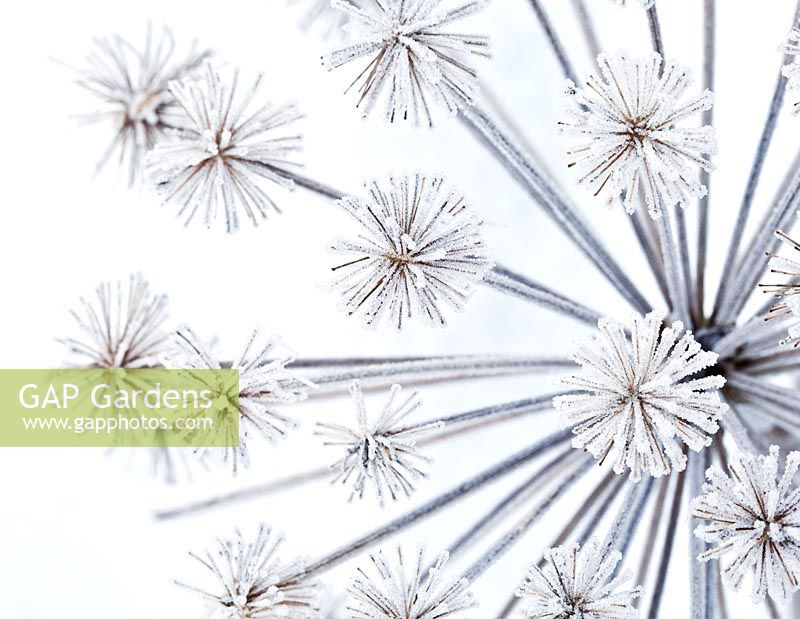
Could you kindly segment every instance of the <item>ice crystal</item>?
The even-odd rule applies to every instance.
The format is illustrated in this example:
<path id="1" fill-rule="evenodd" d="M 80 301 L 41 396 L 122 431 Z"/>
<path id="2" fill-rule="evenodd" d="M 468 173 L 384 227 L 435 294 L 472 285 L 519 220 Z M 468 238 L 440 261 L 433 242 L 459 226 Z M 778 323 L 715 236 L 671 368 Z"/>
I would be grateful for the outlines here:
<path id="1" fill-rule="evenodd" d="M 530 619 L 634 619 L 640 615 L 633 605 L 633 600 L 641 595 L 641 587 L 620 590 L 620 586 L 632 576 L 628 573 L 615 577 L 616 568 L 623 555 L 617 551 L 604 552 L 595 541 L 591 540 L 581 551 L 579 544 L 571 544 L 545 550 L 543 568 L 532 564 L 525 579 L 516 592 L 523 602 L 523 616 Z"/>
<path id="2" fill-rule="evenodd" d="M 663 326 L 663 315 L 652 311 L 644 317 L 635 314 L 626 325 L 607 317 L 598 321 L 599 332 L 578 347 L 571 358 L 583 367 L 581 374 L 563 380 L 564 384 L 588 393 L 556 397 L 553 404 L 561 410 L 564 426 L 573 426 L 573 445 L 605 459 L 612 450 L 617 450 L 613 468 L 618 475 L 630 468 L 630 478 L 637 482 L 644 470 L 655 476 L 667 475 L 673 469 L 684 470 L 687 459 L 677 439 L 696 451 L 711 444 L 711 437 L 718 429 L 718 420 L 727 409 L 716 391 L 726 382 L 722 376 L 710 375 L 688 379 L 716 364 L 717 353 L 704 351 L 679 320 L 670 327 Z M 626 327 L 630 333 L 630 340 L 626 335 Z"/>
<path id="3" fill-rule="evenodd" d="M 239 229 L 239 215 L 241 210 L 255 226 L 272 211 L 280 212 L 278 206 L 260 185 L 264 179 L 285 187 L 293 185 L 286 172 L 295 164 L 291 156 L 301 149 L 301 137 L 290 132 L 292 123 L 302 117 L 294 104 L 275 107 L 268 103 L 259 103 L 253 108 L 262 80 L 260 75 L 243 97 L 237 96 L 238 71 L 225 81 L 210 63 L 206 63 L 204 80 L 188 79 L 170 83 L 169 90 L 186 116 L 186 128 L 169 133 L 171 138 L 160 142 L 146 157 L 146 173 L 157 191 L 168 201 L 175 201 L 180 208 L 179 215 L 188 225 L 200 211 L 206 225 L 210 227 L 222 211 L 227 231 L 233 232 Z"/>
<path id="4" fill-rule="evenodd" d="M 201 556 L 190 554 L 211 571 L 217 582 L 211 591 L 187 585 L 182 585 L 204 596 L 212 615 L 229 619 L 313 619 L 321 617 L 318 607 L 318 585 L 316 581 L 300 579 L 293 575 L 302 571 L 303 563 L 300 559 L 285 563 L 278 558 L 278 551 L 283 542 L 283 537 L 273 533 L 270 528 L 262 524 L 254 543 L 247 542 L 237 529 L 232 539 L 219 539 L 214 551 L 207 551 Z"/>
<path id="5" fill-rule="evenodd" d="M 446 304 L 460 310 L 474 286 L 493 265 L 485 255 L 478 222 L 473 216 L 465 199 L 453 190 L 446 189 L 443 179 L 418 175 L 393 177 L 381 185 L 376 181 L 365 184 L 367 196 L 363 198 L 345 197 L 338 204 L 359 223 L 362 233 L 352 240 L 339 240 L 332 249 L 345 254 L 348 260 L 332 269 L 339 274 L 333 286 L 342 294 L 344 307 L 350 315 L 360 314 L 368 325 L 376 325 L 385 319 L 392 322 L 400 329 L 404 321 L 419 316 L 429 324 L 442 325 L 446 322 L 441 307 Z"/>
<path id="6" fill-rule="evenodd" d="M 127 286 L 121 281 L 114 283 L 103 283 L 96 288 L 94 300 L 80 299 L 81 310 L 71 312 L 83 335 L 78 338 L 66 338 L 61 340 L 76 357 L 82 367 L 109 369 L 116 368 L 143 368 L 158 365 L 158 357 L 164 350 L 169 336 L 163 329 L 163 324 L 167 317 L 167 295 L 156 295 L 152 293 L 147 282 L 140 273 L 130 276 Z"/>
<path id="7" fill-rule="evenodd" d="M 792 484 L 800 463 L 800 452 L 794 451 L 787 456 L 783 475 L 778 475 L 779 447 L 772 446 L 767 456 L 743 452 L 729 464 L 730 476 L 717 466 L 710 467 L 705 474 L 709 482 L 703 486 L 703 494 L 692 501 L 692 516 L 705 521 L 695 529 L 695 535 L 714 546 L 697 557 L 704 562 L 730 554 L 733 560 L 721 570 L 723 582 L 738 590 L 746 572 L 752 571 L 754 575 L 752 595 L 754 601 L 759 602 L 767 595 L 779 602 L 785 601 L 800 585 L 800 491 Z"/>
<path id="8" fill-rule="evenodd" d="M 782 67 L 782 73 L 787 79 L 787 89 L 796 90 L 800 89 L 800 25 L 791 30 L 788 35 L 786 43 L 783 48 L 784 53 L 794 57 L 794 61 Z M 800 113 L 800 101 L 793 104 L 793 110 L 795 114 Z"/>
<path id="9" fill-rule="evenodd" d="M 189 52 L 178 60 L 174 60 L 175 42 L 170 30 L 164 27 L 159 35 L 154 36 L 152 27 L 148 26 L 144 48 L 140 50 L 118 35 L 95 40 L 96 49 L 88 54 L 86 60 L 87 68 L 80 71 L 77 83 L 100 101 L 102 107 L 93 113 L 81 116 L 86 122 L 110 122 L 116 133 L 96 166 L 100 171 L 116 151 L 121 164 L 128 166 L 128 181 L 131 185 L 137 180 L 144 154 L 155 145 L 167 130 L 180 126 L 182 121 L 178 108 L 167 89 L 170 81 L 191 75 L 210 54 L 208 50 L 198 51 L 194 45 Z"/>
<path id="10" fill-rule="evenodd" d="M 370 556 L 376 577 L 371 576 L 359 567 L 359 576 L 354 580 L 349 589 L 348 617 L 352 619 L 437 619 L 441 617 L 462 617 L 464 611 L 477 606 L 468 588 L 467 579 L 445 580 L 443 572 L 448 559 L 447 552 L 441 553 L 423 581 L 424 550 L 420 549 L 415 552 L 410 561 L 399 546 L 396 550 L 396 561 L 390 563 L 381 552 Z"/>
<path id="11" fill-rule="evenodd" d="M 248 462 L 248 440 L 253 431 L 272 443 L 282 437 L 297 424 L 290 418 L 275 411 L 277 405 L 295 403 L 304 399 L 312 385 L 299 377 L 285 366 L 292 361 L 289 357 L 272 357 L 278 342 L 272 338 L 262 347 L 253 347 L 259 333 L 253 332 L 240 357 L 230 367 L 239 370 L 238 412 L 240 424 L 239 446 L 231 449 L 209 449 L 216 453 L 222 452 L 225 461 L 231 461 L 234 473 L 238 470 L 239 460 L 246 466 Z M 219 369 L 225 367 L 196 336 L 189 327 L 182 327 L 173 334 L 172 348 L 161 357 L 166 368 Z M 231 432 L 232 426 L 218 427 L 219 432 Z M 227 397 L 226 393 L 217 393 L 212 389 L 215 398 Z"/>
<path id="12" fill-rule="evenodd" d="M 374 0 L 361 6 L 352 0 L 333 0 L 332 5 L 348 14 L 353 21 L 362 24 L 367 31 L 358 42 L 323 56 L 323 64 L 331 70 L 365 57 L 372 58 L 347 90 L 358 84 L 359 96 L 357 105 L 365 116 L 369 116 L 385 92 L 385 116 L 390 122 L 398 119 L 411 120 L 417 125 L 424 119 L 428 125 L 432 124 L 429 96 L 452 112 L 463 106 L 472 104 L 478 88 L 475 71 L 469 66 L 469 55 L 488 56 L 488 39 L 483 36 L 455 33 L 448 30 L 452 23 L 478 11 L 486 4 L 486 0 L 474 0 L 457 4 L 440 0 Z M 452 8 L 441 8 L 449 4 Z"/>
<path id="13" fill-rule="evenodd" d="M 789 277 L 789 282 L 778 284 L 763 284 L 762 288 L 776 297 L 779 301 L 771 307 L 769 317 L 773 318 L 788 319 L 788 337 L 780 343 L 785 344 L 792 343 L 796 346 L 800 346 L 800 262 L 794 259 L 784 257 L 774 254 L 770 254 L 769 265 L 772 273 Z M 781 231 L 777 231 L 777 236 L 796 251 L 800 252 L 800 245 Z"/>
<path id="14" fill-rule="evenodd" d="M 712 106 L 712 94 L 708 91 L 688 100 L 683 99 L 692 82 L 688 69 L 672 62 L 667 62 L 661 75 L 661 58 L 657 53 L 635 60 L 622 53 L 612 57 L 601 53 L 597 59 L 602 76 L 591 75 L 583 88 L 571 89 L 576 106 L 566 110 L 564 120 L 559 123 L 564 134 L 575 137 L 577 144 L 568 151 L 571 166 L 578 170 L 579 182 L 587 184 L 598 195 L 603 192 L 611 203 L 622 195 L 625 210 L 631 214 L 642 204 L 641 189 L 644 203 L 652 217 L 659 218 L 662 205 L 684 207 L 694 199 L 704 196 L 708 190 L 698 179 L 698 169 L 712 170 L 707 156 L 717 151 L 713 127 L 686 128 L 674 126 L 679 122 Z"/>
<path id="15" fill-rule="evenodd" d="M 345 454 L 330 467 L 337 473 L 334 482 L 346 483 L 353 481 L 350 499 L 356 496 L 361 499 L 367 486 L 372 485 L 382 507 L 387 494 L 396 501 L 401 494 L 407 497 L 413 493 L 415 480 L 426 476 L 423 467 L 431 461 L 419 453 L 416 444 L 417 439 L 441 427 L 441 424 L 401 425 L 403 421 L 418 409 L 421 404 L 416 391 L 399 401 L 401 385 L 394 385 L 380 415 L 374 420 L 369 419 L 364 396 L 358 382 L 354 380 L 350 389 L 357 412 L 357 428 L 351 428 L 339 424 L 319 423 L 317 433 L 325 438 L 325 445 L 344 448 Z"/>

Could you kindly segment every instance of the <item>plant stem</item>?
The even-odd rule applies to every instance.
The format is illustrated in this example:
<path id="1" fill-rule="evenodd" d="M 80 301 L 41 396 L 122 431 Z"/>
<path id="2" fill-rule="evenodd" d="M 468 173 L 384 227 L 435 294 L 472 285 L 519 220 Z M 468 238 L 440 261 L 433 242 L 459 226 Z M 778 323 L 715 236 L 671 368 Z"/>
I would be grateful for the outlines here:
<path id="1" fill-rule="evenodd" d="M 757 147 L 753 163 L 747 181 L 745 192 L 741 203 L 724 263 L 719 287 L 716 295 L 711 322 L 715 321 L 727 294 L 729 284 L 731 280 L 735 262 L 740 246 L 762 170 L 775 130 L 785 94 L 787 80 L 779 70 L 768 113 Z M 791 58 L 785 53 L 780 66 L 787 64 Z M 794 18 L 796 22 L 800 11 L 800 1 L 798 3 Z"/>
<path id="2" fill-rule="evenodd" d="M 678 252 L 667 212 L 663 211 L 658 220 L 659 237 L 665 264 L 665 273 L 670 299 L 671 308 L 678 319 L 682 321 L 687 328 L 691 328 L 692 324 L 688 309 L 688 301 L 686 297 L 686 287 L 683 281 Z"/>
<path id="3" fill-rule="evenodd" d="M 691 568 L 690 569 L 690 596 L 691 602 L 690 607 L 691 617 L 699 619 L 714 619 L 715 597 L 710 590 L 710 576 L 707 569 L 707 563 L 695 559 L 707 549 L 707 543 L 690 533 L 689 539 Z M 706 449 L 698 453 L 690 453 L 687 468 L 687 475 L 689 482 L 689 497 L 695 497 L 701 495 L 705 471 L 710 464 L 710 450 Z"/>
<path id="4" fill-rule="evenodd" d="M 666 61 L 661 28 L 655 3 L 646 11 L 653 49 L 662 57 L 662 69 L 663 71 L 663 66 Z"/>
<path id="5" fill-rule="evenodd" d="M 467 581 L 472 582 L 481 575 L 519 541 L 529 530 L 577 480 L 589 471 L 596 464 L 592 456 L 586 456 L 582 465 L 564 478 L 555 489 L 530 511 L 528 515 L 499 540 L 464 572 L 463 576 Z"/>
<path id="6" fill-rule="evenodd" d="M 592 20 L 584 0 L 572 0 L 573 7 L 578 17 L 581 28 L 583 32 L 586 43 L 590 53 L 593 59 L 597 57 L 600 52 L 601 48 Z"/>
<path id="7" fill-rule="evenodd" d="M 711 173 L 702 169 L 700 182 L 708 189 L 706 195 L 700 199 L 698 210 L 698 240 L 696 264 L 695 290 L 693 311 L 698 325 L 703 324 L 705 316 L 705 279 L 707 258 L 708 238 L 709 205 L 711 186 Z M 704 35 L 703 58 L 703 87 L 713 92 L 715 84 L 716 39 L 716 0 L 704 0 Z M 713 126 L 713 107 L 702 112 L 702 126 Z"/>
<path id="8" fill-rule="evenodd" d="M 312 360 L 308 362 L 296 361 L 286 367 L 297 367 L 303 376 L 315 384 L 317 388 L 308 393 L 310 398 L 324 396 L 347 390 L 353 380 L 359 380 L 365 388 L 382 388 L 397 383 L 407 385 L 474 378 L 510 375 L 541 371 L 554 368 L 569 367 L 573 365 L 567 358 L 546 358 L 494 354 L 432 357 L 360 359 L 351 364 L 344 360 Z"/>
<path id="9" fill-rule="evenodd" d="M 668 304 L 669 300 L 669 293 L 667 284 L 660 255 L 660 248 L 656 243 L 651 232 L 651 223 L 644 218 L 650 218 L 640 210 L 638 210 L 628 218 L 631 223 L 638 241 L 644 253 L 654 277 L 663 297 Z"/>
<path id="10" fill-rule="evenodd" d="M 291 181 L 297 186 L 318 194 L 324 197 L 336 200 L 340 199 L 347 194 L 316 180 L 289 169 L 267 166 L 275 173 Z"/>
<path id="11" fill-rule="evenodd" d="M 792 411 L 797 414 L 800 414 L 800 393 L 795 389 L 791 389 L 782 387 L 750 377 L 740 372 L 732 371 L 728 371 L 725 375 L 727 380 L 726 387 L 738 390 L 753 397 L 770 401 Z"/>
<path id="12" fill-rule="evenodd" d="M 500 266 L 496 266 L 484 276 L 482 283 L 494 289 L 538 304 L 595 327 L 602 314 L 548 288 Z"/>
<path id="13" fill-rule="evenodd" d="M 539 0 L 530 0 L 530 4 L 538 19 L 566 78 L 570 80 L 574 83 L 578 81 L 574 70 L 571 64 L 564 48 L 551 22 Z"/>
<path id="14" fill-rule="evenodd" d="M 545 177 L 512 139 L 493 122 L 485 112 L 475 107 L 470 107 L 459 110 L 459 118 L 487 147 L 522 185 L 529 194 L 562 229 L 628 302 L 641 313 L 646 313 L 652 308 L 627 276 L 606 250 L 597 236 L 586 224 L 549 179 Z"/>
<path id="15" fill-rule="evenodd" d="M 658 619 L 659 608 L 664 589 L 668 567 L 672 554 L 672 550 L 678 518 L 681 510 L 683 489 L 685 481 L 685 474 L 682 472 L 677 475 L 675 483 L 673 498 L 663 544 L 658 570 L 651 600 L 648 617 L 650 619 Z"/>
<path id="16" fill-rule="evenodd" d="M 339 548 L 309 564 L 295 575 L 289 576 L 284 580 L 290 581 L 307 578 L 327 570 L 357 554 L 442 509 L 491 482 L 513 471 L 548 450 L 568 440 L 570 435 L 570 430 L 564 430 L 550 435 L 473 477 L 445 493 L 425 503 L 419 507 L 365 534 L 348 544 Z"/>

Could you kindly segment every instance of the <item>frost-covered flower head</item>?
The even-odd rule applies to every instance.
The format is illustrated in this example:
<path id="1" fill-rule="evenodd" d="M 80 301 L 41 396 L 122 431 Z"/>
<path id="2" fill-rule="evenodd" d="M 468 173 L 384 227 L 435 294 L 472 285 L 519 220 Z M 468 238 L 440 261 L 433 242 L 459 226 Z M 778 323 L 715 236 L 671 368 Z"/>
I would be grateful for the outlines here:
<path id="1" fill-rule="evenodd" d="M 303 563 L 300 559 L 284 563 L 278 556 L 278 551 L 284 540 L 282 536 L 274 534 L 268 526 L 261 524 L 254 542 L 247 542 L 237 529 L 232 539 L 219 539 L 214 551 L 207 551 L 202 555 L 190 554 L 211 571 L 216 581 L 210 590 L 178 583 L 204 596 L 213 616 L 229 619 L 320 619 L 318 604 L 318 585 L 316 581 L 299 579 L 293 575 L 302 571 Z"/>
<path id="2" fill-rule="evenodd" d="M 633 600 L 641 595 L 641 587 L 621 590 L 620 586 L 631 578 L 631 574 L 627 572 L 615 577 L 616 567 L 623 555 L 617 551 L 604 552 L 595 540 L 591 540 L 582 550 L 578 544 L 571 544 L 545 550 L 543 568 L 532 564 L 525 579 L 515 593 L 523 602 L 523 616 L 528 619 L 633 619 L 639 616 L 637 609 L 633 606 Z"/>
<path id="3" fill-rule="evenodd" d="M 185 128 L 170 132 L 170 139 L 162 141 L 146 156 L 146 173 L 151 183 L 166 201 L 173 201 L 180 207 L 179 215 L 188 225 L 198 214 L 209 228 L 218 217 L 223 217 L 227 232 L 239 230 L 239 217 L 242 213 L 255 225 L 279 208 L 261 186 L 263 179 L 290 188 L 293 183 L 286 175 L 287 169 L 296 165 L 291 156 L 301 149 L 301 139 L 290 127 L 301 115 L 294 104 L 278 106 L 256 101 L 262 78 L 258 77 L 242 97 L 238 91 L 238 71 L 234 71 L 229 78 L 223 79 L 210 63 L 206 63 L 204 78 L 200 80 L 187 79 L 170 83 L 169 91 L 185 115 Z"/>
<path id="4" fill-rule="evenodd" d="M 227 449 L 211 449 L 207 450 L 222 455 L 225 461 L 231 460 L 233 472 L 237 472 L 240 458 L 246 467 L 248 463 L 248 440 L 252 432 L 256 432 L 268 441 L 273 442 L 285 436 L 288 430 L 296 426 L 294 420 L 277 412 L 275 406 L 296 403 L 306 398 L 308 390 L 314 386 L 286 367 L 291 361 L 290 357 L 272 357 L 278 344 L 277 340 L 270 339 L 261 347 L 254 346 L 258 333 L 254 331 L 239 358 L 228 367 L 239 370 L 239 384 L 238 405 L 240 441 L 238 447 Z M 172 348 L 161 357 L 166 368 L 202 369 L 221 369 L 228 366 L 221 363 L 188 327 L 181 327 L 172 335 Z M 224 393 L 215 392 L 219 387 L 212 388 L 213 399 L 227 397 Z M 232 426 L 216 428 L 220 432 L 231 431 Z"/>
<path id="5" fill-rule="evenodd" d="M 644 58 L 633 59 L 621 52 L 614 56 L 600 54 L 597 59 L 601 75 L 591 75 L 582 88 L 569 87 L 576 105 L 566 110 L 564 120 L 559 123 L 564 134 L 575 138 L 576 144 L 568 150 L 570 165 L 576 167 L 580 182 L 589 186 L 597 194 L 604 193 L 611 204 L 624 194 L 623 203 L 627 212 L 632 213 L 643 204 L 654 218 L 660 217 L 661 205 L 685 207 L 691 200 L 704 196 L 707 191 L 698 178 L 699 169 L 710 171 L 712 167 L 707 156 L 716 152 L 715 132 L 711 126 L 686 128 L 675 126 L 681 121 L 712 106 L 712 94 L 707 90 L 697 97 L 683 100 L 692 82 L 689 70 L 673 62 L 667 62 L 661 75 L 661 57 L 655 52 Z"/>
<path id="6" fill-rule="evenodd" d="M 365 399 L 358 381 L 353 381 L 350 389 L 357 412 L 357 427 L 352 428 L 338 424 L 318 423 L 318 434 L 325 438 L 325 445 L 343 447 L 344 455 L 330 466 L 336 473 L 333 483 L 352 483 L 351 499 L 355 496 L 361 499 L 367 486 L 371 485 L 383 507 L 387 493 L 394 501 L 401 495 L 410 496 L 414 490 L 414 482 L 425 475 L 424 466 L 431 461 L 419 453 L 416 443 L 417 439 L 441 427 L 441 424 L 400 424 L 422 405 L 416 391 L 402 398 L 400 385 L 394 385 L 380 415 L 373 420 L 369 419 Z"/>
<path id="7" fill-rule="evenodd" d="M 468 588 L 467 579 L 446 580 L 443 572 L 449 557 L 447 552 L 441 553 L 423 581 L 424 551 L 420 548 L 409 556 L 398 546 L 394 560 L 388 560 L 382 552 L 370 556 L 375 576 L 360 568 L 359 574 L 349 588 L 348 617 L 352 619 L 430 619 L 463 617 L 465 611 L 477 606 Z"/>
<path id="8" fill-rule="evenodd" d="M 358 42 L 323 56 L 323 65 L 331 70 L 366 57 L 370 60 L 356 77 L 350 87 L 358 85 L 358 105 L 366 118 L 385 95 L 385 117 L 390 121 L 411 119 L 417 125 L 423 118 L 428 125 L 432 124 L 430 105 L 431 99 L 447 108 L 451 113 L 464 106 L 472 103 L 478 88 L 475 71 L 469 65 L 469 55 L 487 56 L 488 38 L 481 36 L 450 32 L 451 24 L 482 9 L 487 0 L 476 0 L 457 2 L 446 0 L 374 0 L 358 3 L 353 0 L 332 0 L 332 6 L 346 12 L 353 21 L 363 26 L 364 31 Z"/>
<path id="9" fill-rule="evenodd" d="M 61 340 L 76 357 L 76 363 L 82 367 L 110 369 L 115 368 L 145 368 L 159 365 L 159 355 L 165 351 L 169 336 L 162 328 L 167 316 L 167 296 L 162 294 L 156 295 L 152 293 L 147 282 L 141 274 L 132 274 L 126 286 L 122 281 L 101 284 L 96 288 L 94 300 L 80 299 L 81 308 L 71 312 L 83 334 L 79 337 Z"/>
<path id="10" fill-rule="evenodd" d="M 695 535 L 714 546 L 697 557 L 703 561 L 720 558 L 724 555 L 730 555 L 732 559 L 721 571 L 724 583 L 738 590 L 746 572 L 752 572 L 754 576 L 752 595 L 754 602 L 761 602 L 767 594 L 779 603 L 783 602 L 800 587 L 800 492 L 792 482 L 800 465 L 800 452 L 793 451 L 787 456 L 783 475 L 778 474 L 779 447 L 772 446 L 768 455 L 741 454 L 729 464 L 730 476 L 717 466 L 710 467 L 705 474 L 709 482 L 703 485 L 703 494 L 692 501 L 692 516 L 705 521 L 695 529 Z"/>
<path id="11" fill-rule="evenodd" d="M 787 36 L 787 40 L 783 48 L 784 53 L 794 57 L 794 61 L 782 67 L 782 73 L 787 79 L 787 89 L 796 90 L 800 89 L 800 24 L 791 30 Z M 793 103 L 793 111 L 795 114 L 800 113 L 800 101 Z"/>
<path id="12" fill-rule="evenodd" d="M 401 328 L 405 320 L 417 317 L 432 325 L 444 325 L 443 304 L 461 309 L 474 286 L 493 265 L 486 255 L 479 229 L 480 223 L 473 216 L 466 200 L 458 193 L 445 187 L 443 178 L 418 175 L 393 177 L 382 183 L 375 181 L 364 184 L 367 196 L 363 198 L 347 197 L 337 203 L 360 224 L 361 233 L 351 240 L 340 240 L 333 245 L 333 251 L 345 254 L 347 260 L 332 269 L 338 275 L 333 287 L 342 294 L 344 307 L 350 315 L 360 314 L 368 325 L 376 325 L 385 319 Z"/>
<path id="13" fill-rule="evenodd" d="M 625 325 L 607 317 L 598 321 L 598 333 L 580 345 L 570 358 L 582 366 L 582 373 L 562 380 L 563 384 L 588 393 L 556 397 L 553 404 L 561 411 L 564 426 L 573 426 L 573 446 L 588 450 L 596 457 L 604 459 L 615 450 L 613 470 L 619 474 L 630 468 L 630 479 L 638 482 L 643 471 L 655 476 L 667 475 L 671 470 L 684 470 L 687 460 L 678 439 L 696 451 L 711 444 L 711 437 L 718 429 L 718 421 L 727 408 L 716 391 L 726 382 L 722 376 L 708 375 L 695 379 L 689 378 L 716 364 L 717 353 L 704 351 L 679 320 L 670 327 L 663 326 L 664 315 L 652 311 L 644 317 L 635 314 Z"/>
<path id="14" fill-rule="evenodd" d="M 153 28 L 149 25 L 143 49 L 139 49 L 117 35 L 95 40 L 95 49 L 87 55 L 85 69 L 79 71 L 78 85 L 97 98 L 102 106 L 97 111 L 81 116 L 87 122 L 111 122 L 115 134 L 97 165 L 98 172 L 116 152 L 121 164 L 128 167 L 128 182 L 132 185 L 138 178 L 143 156 L 163 135 L 166 130 L 181 126 L 182 120 L 179 110 L 167 88 L 169 81 L 190 76 L 210 54 L 209 50 L 198 51 L 194 44 L 187 54 L 175 61 L 175 41 L 170 30 L 164 26 L 160 34 L 153 35 Z"/>
<path id="15" fill-rule="evenodd" d="M 792 342 L 796 346 L 800 346 L 800 261 L 774 254 L 770 254 L 769 265 L 772 273 L 790 277 L 788 282 L 777 284 L 762 284 L 762 288 L 769 293 L 773 294 L 778 300 L 770 309 L 769 318 L 778 319 L 786 319 L 788 326 L 788 337 L 781 341 L 782 346 Z M 794 250 L 800 252 L 800 245 L 781 231 L 777 231 L 777 236 Z"/>

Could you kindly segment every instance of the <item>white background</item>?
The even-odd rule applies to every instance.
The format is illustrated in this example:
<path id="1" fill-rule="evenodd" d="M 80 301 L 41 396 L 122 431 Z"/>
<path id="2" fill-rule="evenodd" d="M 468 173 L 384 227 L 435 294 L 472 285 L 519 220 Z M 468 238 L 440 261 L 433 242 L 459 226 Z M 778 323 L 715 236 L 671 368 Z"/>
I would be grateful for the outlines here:
<path id="1" fill-rule="evenodd" d="M 67 310 L 99 283 L 143 271 L 155 290 L 169 293 L 173 324 L 186 322 L 205 337 L 218 336 L 221 355 L 233 357 L 252 328 L 278 334 L 300 356 L 478 353 L 564 354 L 586 328 L 487 289 L 479 289 L 464 313 L 453 317 L 446 330 L 368 331 L 341 314 L 325 283 L 333 260 L 326 246 L 348 223 L 329 202 L 300 190 L 290 195 L 275 191 L 285 212 L 264 225 L 227 238 L 220 230 L 186 229 L 147 190 L 129 190 L 112 166 L 95 178 L 92 169 L 110 135 L 105 127 L 78 127 L 73 115 L 95 110 L 92 98 L 72 84 L 73 73 L 53 59 L 80 67 L 94 37 L 118 32 L 139 45 L 148 20 L 171 25 L 180 47 L 195 38 L 214 49 L 222 62 L 243 67 L 245 77 L 265 72 L 266 95 L 277 102 L 296 99 L 308 117 L 303 121 L 306 173 L 348 191 L 357 191 L 361 180 L 406 170 L 441 172 L 471 198 L 490 227 L 487 236 L 495 259 L 610 314 L 624 316 L 625 305 L 517 185 L 456 120 L 440 116 L 433 132 L 360 120 L 352 97 L 341 96 L 352 71 L 326 74 L 318 58 L 330 43 L 296 28 L 302 9 L 276 0 L 230 0 L 224 3 L 75 1 L 11 3 L 0 21 L 2 168 L 0 367 L 45 367 L 63 363 L 64 351 L 54 338 L 75 333 Z M 354 412 L 347 398 L 317 400 L 294 410 L 303 428 L 281 448 L 260 450 L 251 471 L 238 477 L 199 475 L 193 483 L 166 488 L 147 476 L 145 460 L 89 450 L 3 449 L 0 457 L 0 616 L 17 619 L 199 617 L 198 599 L 172 585 L 175 578 L 200 584 L 204 573 L 186 556 L 239 526 L 249 535 L 262 520 L 287 534 L 287 553 L 315 556 L 475 473 L 559 426 L 552 412 L 477 435 L 469 434 L 428 450 L 437 463 L 413 500 L 379 510 L 371 501 L 347 505 L 345 490 L 322 483 L 167 524 L 154 521 L 152 511 L 335 460 L 310 434 L 315 420 L 352 421 Z M 477 63 L 486 84 L 653 302 L 659 300 L 621 209 L 608 211 L 577 186 L 566 167 L 555 125 L 562 104 L 563 78 L 526 1 L 497 0 L 469 26 L 492 36 L 493 59 Z M 710 281 L 717 282 L 724 252 L 780 63 L 778 48 L 792 21 L 791 1 L 752 2 L 720 0 L 716 121 L 720 149 L 712 186 Z M 423 386 L 424 416 L 437 416 L 553 390 L 555 376 L 473 381 L 449 387 Z M 578 498 L 570 499 L 473 587 L 482 605 L 472 616 L 489 618 L 508 598 L 527 564 L 537 559 Z M 667 54 L 700 72 L 701 21 L 699 0 L 664 0 L 660 4 Z M 604 0 L 588 0 L 605 49 L 648 50 L 647 22 L 637 4 L 622 10 Z M 443 514 L 402 538 L 408 544 L 423 540 L 435 552 L 506 487 L 505 482 Z M 783 113 L 754 207 L 759 214 L 771 198 L 795 153 L 800 120 Z M 663 616 L 687 617 L 688 522 L 682 518 Z M 544 1 L 579 72 L 585 74 L 592 66 L 568 1 Z M 339 592 L 355 568 L 351 562 L 325 578 Z M 733 617 L 757 617 L 743 594 Z M 641 540 L 629 565 L 636 569 Z"/>

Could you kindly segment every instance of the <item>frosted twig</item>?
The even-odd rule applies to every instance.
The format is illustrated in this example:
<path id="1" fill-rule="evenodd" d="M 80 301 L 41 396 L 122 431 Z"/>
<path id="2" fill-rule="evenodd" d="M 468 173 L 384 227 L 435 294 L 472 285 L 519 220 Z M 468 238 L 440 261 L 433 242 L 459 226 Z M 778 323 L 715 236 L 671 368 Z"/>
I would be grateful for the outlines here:
<path id="1" fill-rule="evenodd" d="M 650 305 L 623 271 L 610 255 L 596 235 L 549 179 L 545 177 L 514 141 L 483 111 L 475 107 L 459 109 L 459 118 L 490 150 L 508 170 L 522 185 L 529 194 L 562 229 L 628 302 L 640 312 L 649 311 Z"/>
<path id="2" fill-rule="evenodd" d="M 572 0 L 573 7 L 578 17 L 581 28 L 583 32 L 585 41 L 592 58 L 596 58 L 601 51 L 599 42 L 595 28 L 586 5 L 586 0 Z"/>
<path id="3" fill-rule="evenodd" d="M 451 504 L 491 482 L 511 472 L 546 451 L 568 440 L 569 435 L 565 432 L 557 432 L 546 437 L 464 482 L 407 513 L 359 537 L 350 543 L 337 549 L 309 564 L 301 571 L 296 574 L 296 578 L 307 578 L 331 568 L 339 563 L 397 533 L 405 528 Z"/>
<path id="4" fill-rule="evenodd" d="M 547 14 L 541 4 L 539 0 L 530 0 L 530 4 L 537 17 L 564 74 L 567 79 L 573 82 L 578 82 L 577 77 L 566 52 Z"/>
<path id="5" fill-rule="evenodd" d="M 487 286 L 506 293 L 538 304 L 591 325 L 595 325 L 601 314 L 546 287 L 513 272 L 503 267 L 497 266 L 484 276 L 482 283 Z"/>
<path id="6" fill-rule="evenodd" d="M 665 274 L 669 292 L 671 308 L 679 319 L 688 326 L 692 325 L 686 293 L 687 289 L 683 279 L 684 272 L 682 268 L 677 246 L 675 242 L 669 216 L 665 213 L 657 222 L 661 247 L 665 265 Z"/>
<path id="7" fill-rule="evenodd" d="M 748 178 L 744 195 L 739 210 L 726 256 L 722 272 L 727 275 L 721 278 L 714 305 L 713 318 L 718 315 L 727 296 L 729 285 L 735 280 L 729 274 L 733 273 L 735 261 L 741 246 L 742 239 L 762 170 L 775 130 L 784 99 L 787 79 L 780 70 L 778 75 L 769 110 L 759 141 L 753 163 Z M 794 18 L 795 22 L 800 12 L 800 1 L 798 3 Z M 784 66 L 790 57 L 785 54 L 780 65 Z"/>
<path id="8" fill-rule="evenodd" d="M 647 9 L 647 16 L 649 29 L 653 48 L 655 52 L 659 54 L 662 58 L 666 58 L 664 51 L 664 47 L 661 28 L 657 10 L 654 2 Z"/>

